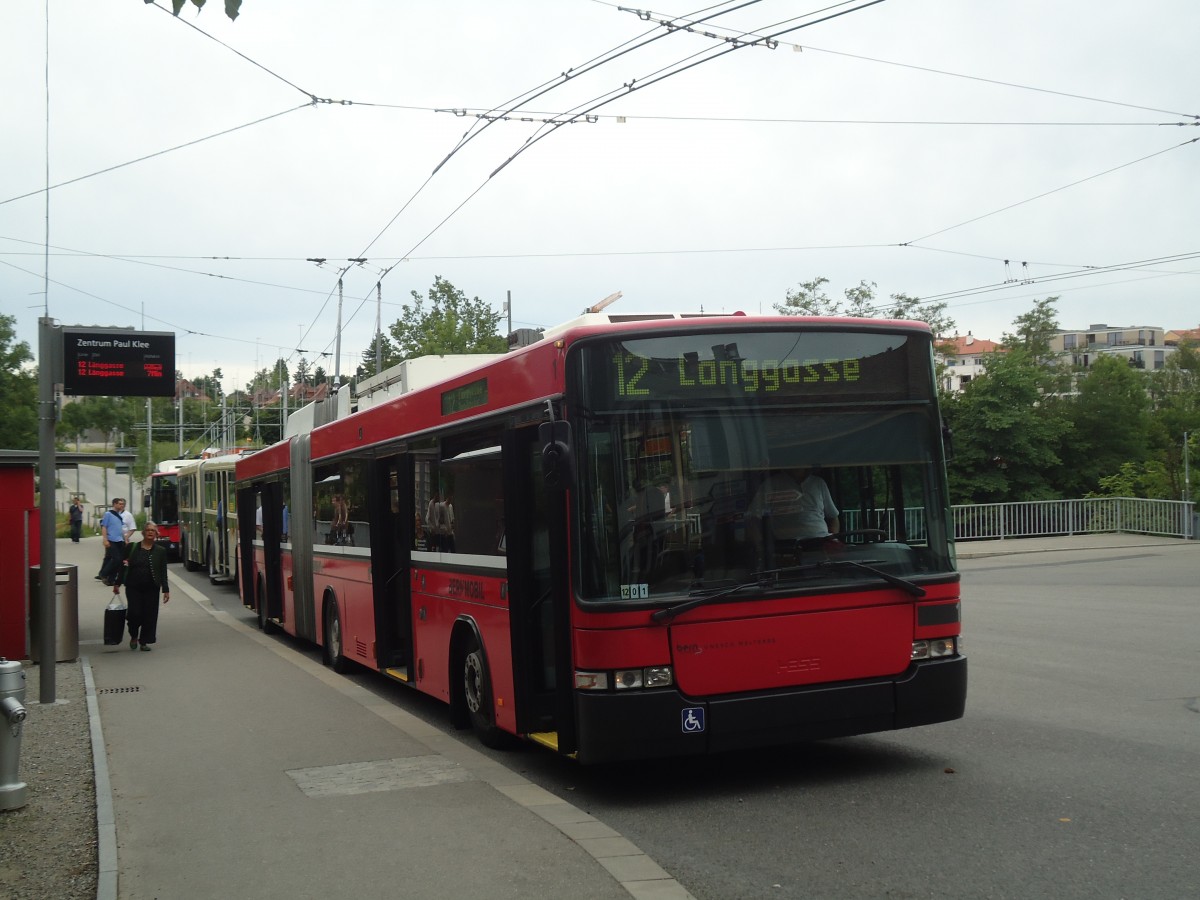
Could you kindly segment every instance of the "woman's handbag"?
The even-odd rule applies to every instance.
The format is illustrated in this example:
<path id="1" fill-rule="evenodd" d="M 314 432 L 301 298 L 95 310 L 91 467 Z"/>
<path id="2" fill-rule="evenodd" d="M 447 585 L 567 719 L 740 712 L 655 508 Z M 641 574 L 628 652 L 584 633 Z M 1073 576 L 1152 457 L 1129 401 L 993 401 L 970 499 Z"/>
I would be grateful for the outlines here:
<path id="1" fill-rule="evenodd" d="M 127 608 L 120 595 L 115 595 L 105 610 L 104 617 L 104 645 L 115 645 L 123 643 Z"/>

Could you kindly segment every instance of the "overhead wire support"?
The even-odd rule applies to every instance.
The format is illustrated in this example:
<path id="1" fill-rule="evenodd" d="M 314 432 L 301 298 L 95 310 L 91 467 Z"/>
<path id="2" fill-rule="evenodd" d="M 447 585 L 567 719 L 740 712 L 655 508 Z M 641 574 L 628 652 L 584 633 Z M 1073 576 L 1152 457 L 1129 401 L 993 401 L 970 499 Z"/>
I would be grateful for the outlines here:
<path id="1" fill-rule="evenodd" d="M 450 152 L 434 169 L 432 174 L 436 174 L 451 158 L 498 119 L 488 120 L 482 127 L 475 129 L 480 120 L 504 110 L 499 116 L 510 115 L 518 108 L 514 104 L 527 103 L 540 97 L 572 79 L 588 73 L 633 51 L 644 47 L 667 36 L 666 32 L 645 39 L 647 34 L 653 34 L 658 28 L 632 39 L 577 67 L 567 69 L 558 76 L 531 90 L 511 98 L 502 106 L 494 107 L 478 118 Z M 758 3 L 763 0 L 747 0 L 742 3 L 719 11 L 708 17 L 696 21 L 705 22 Z"/>
<path id="2" fill-rule="evenodd" d="M 1067 184 L 967 220 L 941 229 L 910 241 L 901 242 L 898 246 L 911 246 L 927 239 L 1015 208 L 1120 170 L 1192 144 L 1200 142 L 1200 136 L 1134 160 L 1122 164 Z"/>
<path id="3" fill-rule="evenodd" d="M 613 96 L 601 95 L 593 105 L 560 121 L 556 121 L 547 132 L 533 135 L 514 153 L 490 174 L 489 178 L 493 177 L 532 146 L 562 126 L 605 106 L 622 96 L 657 83 L 727 54 L 769 41 L 777 41 L 781 36 L 859 11 L 881 3 L 886 0 L 868 0 L 850 9 L 844 9 L 737 45 L 717 49 L 702 58 L 687 62 L 695 56 L 703 55 L 706 51 L 687 57 L 670 67 L 666 67 L 669 71 L 660 70 L 639 85 L 635 78 L 624 85 L 625 91 L 621 93 L 609 92 Z"/>
<path id="4" fill-rule="evenodd" d="M 49 190 L 54 190 L 91 178 L 182 149 L 196 145 L 297 111 L 301 109 L 309 108 L 311 104 L 305 103 L 267 116 L 190 141 L 170 147 L 84 175 L 20 195 L 0 200 L 0 205 L 2 205 L 37 195 Z"/>

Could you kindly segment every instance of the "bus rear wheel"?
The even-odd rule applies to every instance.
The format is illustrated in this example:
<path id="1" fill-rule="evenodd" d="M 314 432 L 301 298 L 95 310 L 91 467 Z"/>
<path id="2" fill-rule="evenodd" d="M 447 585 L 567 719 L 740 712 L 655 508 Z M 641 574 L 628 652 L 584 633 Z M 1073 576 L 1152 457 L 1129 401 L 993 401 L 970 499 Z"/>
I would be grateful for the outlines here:
<path id="1" fill-rule="evenodd" d="M 324 642 L 324 655 L 326 664 L 335 672 L 342 673 L 348 672 L 349 664 L 344 654 L 343 633 L 337 601 L 332 599 L 326 604 Z"/>
<path id="2" fill-rule="evenodd" d="M 496 726 L 489 671 L 479 640 L 473 634 L 467 639 L 462 658 L 462 673 L 463 697 L 471 726 L 481 743 L 490 748 L 502 748 L 507 742 L 507 734 Z"/>

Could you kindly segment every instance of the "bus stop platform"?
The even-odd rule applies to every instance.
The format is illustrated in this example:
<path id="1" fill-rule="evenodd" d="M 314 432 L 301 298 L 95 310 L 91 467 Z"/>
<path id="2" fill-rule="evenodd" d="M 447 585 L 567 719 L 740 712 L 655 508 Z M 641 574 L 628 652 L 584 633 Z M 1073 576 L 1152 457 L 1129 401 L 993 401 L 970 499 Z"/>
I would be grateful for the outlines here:
<path id="1" fill-rule="evenodd" d="M 80 641 L 95 764 L 100 867 L 97 898 L 301 897 L 328 896 L 440 898 L 449 897 L 527 898 L 537 896 L 662 900 L 691 897 L 668 873 L 617 832 L 451 735 L 445 733 L 273 637 L 217 609 L 171 565 L 171 600 L 161 611 L 153 653 L 103 645 L 102 614 L 113 593 L 93 577 L 102 552 L 98 540 L 57 541 L 58 563 L 79 565 Z"/>

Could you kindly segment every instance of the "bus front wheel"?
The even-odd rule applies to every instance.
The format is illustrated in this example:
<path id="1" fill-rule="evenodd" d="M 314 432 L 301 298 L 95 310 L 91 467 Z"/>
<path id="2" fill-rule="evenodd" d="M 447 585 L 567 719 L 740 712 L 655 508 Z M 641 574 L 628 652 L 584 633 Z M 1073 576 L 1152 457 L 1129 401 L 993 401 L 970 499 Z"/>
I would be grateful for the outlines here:
<path id="1" fill-rule="evenodd" d="M 265 585 L 260 577 L 257 584 L 255 600 L 256 611 L 260 630 L 265 634 L 274 634 L 277 630 L 277 626 L 268 618 L 266 605 L 267 605 Z"/>
<path id="2" fill-rule="evenodd" d="M 185 536 L 181 538 L 180 552 L 184 566 L 187 571 L 195 571 L 198 567 L 196 563 L 191 559 L 190 552 L 190 546 L 187 537 Z"/>
<path id="3" fill-rule="evenodd" d="M 479 640 L 472 634 L 467 640 L 462 659 L 463 698 L 471 725 L 481 743 L 490 748 L 499 748 L 505 745 L 507 735 L 496 726 L 489 672 Z"/>

